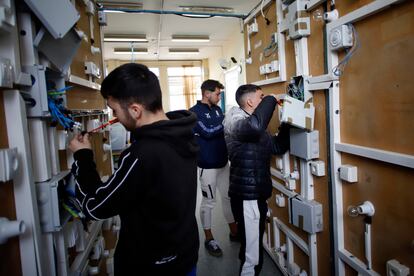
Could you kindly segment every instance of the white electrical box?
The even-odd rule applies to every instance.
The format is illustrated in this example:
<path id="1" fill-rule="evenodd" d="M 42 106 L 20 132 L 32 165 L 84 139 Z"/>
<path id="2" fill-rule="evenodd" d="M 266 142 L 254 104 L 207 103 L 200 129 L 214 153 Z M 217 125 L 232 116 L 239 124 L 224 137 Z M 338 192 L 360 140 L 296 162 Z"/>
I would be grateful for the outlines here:
<path id="1" fill-rule="evenodd" d="M 45 117 L 50 116 L 49 108 L 48 105 L 46 79 L 46 68 L 42 65 L 34 65 L 32 66 L 23 66 L 21 70 L 25 73 L 30 74 L 34 84 L 30 87 L 22 89 L 29 94 L 29 95 L 33 100 L 32 104 L 27 106 L 27 117 Z"/>
<path id="2" fill-rule="evenodd" d="M 309 2 L 306 0 L 296 0 L 288 6 L 288 13 L 286 17 L 288 24 L 288 39 L 298 39 L 302 37 L 310 35 L 310 17 L 309 17 L 305 7 Z"/>
<path id="3" fill-rule="evenodd" d="M 107 24 L 107 20 L 106 13 L 104 11 L 100 10 L 99 12 L 98 10 L 98 22 L 100 26 L 106 26 Z"/>
<path id="4" fill-rule="evenodd" d="M 270 62 L 271 66 L 271 70 L 272 72 L 276 72 L 279 71 L 279 64 L 278 60 L 274 60 Z"/>
<path id="5" fill-rule="evenodd" d="M 285 198 L 283 194 L 278 194 L 275 196 L 276 204 L 277 206 L 281 207 L 285 207 L 286 205 Z"/>
<path id="6" fill-rule="evenodd" d="M 311 234 L 319 232 L 323 230 L 323 220 L 322 205 L 315 201 L 311 201 L 303 200 L 297 197 L 289 198 L 289 222 L 294 225 L 298 227 Z"/>
<path id="7" fill-rule="evenodd" d="M 410 274 L 410 270 L 408 266 L 403 265 L 396 260 L 394 259 L 392 260 L 387 261 L 386 265 L 387 269 L 387 276 L 407 276 Z"/>
<path id="8" fill-rule="evenodd" d="M 265 75 L 266 73 L 266 66 L 264 65 L 262 65 L 259 67 L 259 71 L 260 75 Z"/>
<path id="9" fill-rule="evenodd" d="M 314 161 L 310 162 L 311 172 L 313 175 L 318 176 L 325 176 L 325 163 L 323 161 L 317 160 L 319 161 Z"/>
<path id="10" fill-rule="evenodd" d="M 248 35 L 250 35 L 254 33 L 257 33 L 258 31 L 258 23 L 256 22 L 251 23 L 253 24 L 248 25 L 247 30 L 248 28 Z"/>
<path id="11" fill-rule="evenodd" d="M 100 69 L 95 63 L 86 61 L 84 64 L 85 68 L 85 74 L 90 75 L 96 78 L 100 78 L 101 74 Z"/>
<path id="12" fill-rule="evenodd" d="M 10 149 L 0 149 L 0 182 L 4 182 L 12 180 L 16 173 L 18 168 L 18 159 L 17 148 L 12 148 Z"/>
<path id="13" fill-rule="evenodd" d="M 313 130 L 314 124 L 314 118 L 315 108 L 311 102 L 306 103 L 285 94 L 283 98 L 283 103 L 282 107 L 278 109 L 279 113 L 279 121 L 288 123 L 292 125 L 300 128 L 309 130 Z"/>
<path id="14" fill-rule="evenodd" d="M 354 183 L 358 181 L 358 173 L 357 168 L 356 166 L 348 165 L 341 165 L 339 169 L 339 175 L 342 180 L 352 183 Z"/>
<path id="15" fill-rule="evenodd" d="M 26 3 L 33 12 L 43 24 L 47 29 L 52 36 L 56 39 L 64 37 L 67 32 L 71 29 L 78 20 L 80 16 L 74 5 L 73 5 L 71 1 L 63 0 L 52 0 L 48 1 L 44 0 L 43 1 L 35 0 L 25 0 Z"/>
<path id="16" fill-rule="evenodd" d="M 272 67 L 270 63 L 266 64 L 265 65 L 265 70 L 266 74 L 272 73 L 273 71 L 272 72 Z"/>
<path id="17" fill-rule="evenodd" d="M 337 51 L 346 48 L 352 47 L 353 43 L 353 35 L 352 28 L 348 25 L 341 25 L 331 30 L 329 36 L 329 41 L 330 49 L 334 51 Z"/>
<path id="18" fill-rule="evenodd" d="M 39 211 L 39 218 L 41 227 L 43 232 L 53 232 L 61 230 L 63 225 L 69 220 L 70 216 L 69 212 L 64 209 L 62 205 L 65 199 L 63 197 L 65 196 L 68 185 L 72 185 L 74 188 L 74 183 L 69 183 L 72 182 L 70 172 L 68 169 L 67 171 L 62 172 L 55 176 L 51 180 L 44 182 L 36 183 L 37 196 L 37 200 Z"/>
<path id="19" fill-rule="evenodd" d="M 289 190 L 294 191 L 296 188 L 296 180 L 292 178 L 287 178 L 286 186 Z"/>
<path id="20" fill-rule="evenodd" d="M 300 129 L 292 128 L 290 131 L 290 154 L 306 160 L 310 160 L 312 159 L 319 158 L 319 133 L 317 130 L 309 132 Z"/>

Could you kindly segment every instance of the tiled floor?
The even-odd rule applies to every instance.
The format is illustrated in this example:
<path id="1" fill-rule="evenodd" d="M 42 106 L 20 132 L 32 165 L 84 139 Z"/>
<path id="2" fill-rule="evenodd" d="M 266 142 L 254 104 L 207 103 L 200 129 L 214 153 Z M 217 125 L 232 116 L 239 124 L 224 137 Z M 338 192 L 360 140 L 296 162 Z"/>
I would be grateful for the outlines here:
<path id="1" fill-rule="evenodd" d="M 219 199 L 213 213 L 213 234 L 223 251 L 223 256 L 219 257 L 210 256 L 204 247 L 204 234 L 199 219 L 199 209 L 201 198 L 201 194 L 200 189 L 198 189 L 197 206 L 196 214 L 199 227 L 200 241 L 199 260 L 197 266 L 197 276 L 233 276 L 238 275 L 240 261 L 239 263 L 238 255 L 240 244 L 236 242 L 231 242 L 229 239 L 229 231 L 228 226 L 224 219 L 221 209 L 221 203 Z M 276 276 L 283 275 L 278 269 L 274 262 L 269 257 L 265 251 L 264 254 L 264 263 L 263 268 L 260 274 L 262 276 Z"/>

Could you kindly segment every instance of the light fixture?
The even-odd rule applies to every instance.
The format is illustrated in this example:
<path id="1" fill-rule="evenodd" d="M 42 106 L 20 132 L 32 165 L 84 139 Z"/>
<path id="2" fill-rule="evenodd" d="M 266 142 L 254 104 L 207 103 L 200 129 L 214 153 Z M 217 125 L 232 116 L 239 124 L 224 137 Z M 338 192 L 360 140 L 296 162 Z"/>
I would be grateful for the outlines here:
<path id="1" fill-rule="evenodd" d="M 130 48 L 114 48 L 114 54 L 149 54 L 147 48 L 133 48 L 133 50 Z"/>
<path id="2" fill-rule="evenodd" d="M 234 8 L 224 7 L 205 6 L 192 6 L 182 5 L 178 7 L 183 11 L 192 12 L 196 12 L 215 13 L 232 13 L 234 12 Z"/>
<path id="3" fill-rule="evenodd" d="M 208 42 L 210 41 L 209 36 L 199 35 L 172 35 L 172 39 L 170 39 L 174 42 Z"/>
<path id="4" fill-rule="evenodd" d="M 138 35 L 130 34 L 104 34 L 104 42 L 148 42 L 148 41 L 145 34 L 136 34 Z"/>
<path id="5" fill-rule="evenodd" d="M 134 1 L 125 1 L 121 2 L 109 1 L 97 1 L 97 4 L 102 8 L 105 10 L 108 9 L 121 9 L 126 10 L 130 9 L 133 10 L 142 9 L 143 7 L 143 3 Z"/>
<path id="6" fill-rule="evenodd" d="M 176 55 L 185 54 L 199 54 L 199 49 L 195 48 L 170 48 L 169 51 L 170 54 L 178 54 Z"/>

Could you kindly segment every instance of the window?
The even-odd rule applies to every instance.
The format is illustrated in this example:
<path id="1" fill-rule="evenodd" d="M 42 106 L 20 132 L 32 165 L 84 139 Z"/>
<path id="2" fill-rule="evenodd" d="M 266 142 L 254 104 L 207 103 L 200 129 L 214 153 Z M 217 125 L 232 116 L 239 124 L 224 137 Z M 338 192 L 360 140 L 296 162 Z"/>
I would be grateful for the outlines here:
<path id="1" fill-rule="evenodd" d="M 167 68 L 169 90 L 170 102 L 170 110 L 188 109 L 196 103 L 197 98 L 201 98 L 201 92 L 200 88 L 202 79 L 202 72 L 201 67 L 187 67 L 171 67 Z"/>
<path id="2" fill-rule="evenodd" d="M 160 69 L 156 67 L 149 67 L 148 69 L 152 72 L 159 78 L 160 76 Z"/>

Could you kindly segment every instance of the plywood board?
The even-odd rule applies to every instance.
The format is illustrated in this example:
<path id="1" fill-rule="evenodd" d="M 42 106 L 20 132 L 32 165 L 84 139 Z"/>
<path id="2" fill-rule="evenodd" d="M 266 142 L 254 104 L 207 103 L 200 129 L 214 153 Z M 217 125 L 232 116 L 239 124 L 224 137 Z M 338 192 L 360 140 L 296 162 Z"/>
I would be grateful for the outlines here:
<path id="1" fill-rule="evenodd" d="M 414 51 L 414 1 L 406 1 L 406 2 L 375 15 L 355 24 L 361 45 L 346 67 L 343 75 L 340 80 L 341 138 L 342 142 L 414 155 L 414 92 L 414 84 L 412 71 Z"/>
<path id="2" fill-rule="evenodd" d="M 99 67 L 101 71 L 101 75 L 103 76 L 102 53 L 96 54 L 92 54 L 91 50 L 91 46 L 102 48 L 101 43 L 100 31 L 100 27 L 98 22 L 97 11 L 96 11 L 93 19 L 94 31 L 94 40 L 92 44 L 88 15 L 86 14 L 85 7 L 83 1 L 77 0 L 76 3 L 76 8 L 81 16 L 76 25 L 76 28 L 82 31 L 87 35 L 88 39 L 87 41 L 83 40 L 82 41 L 77 53 L 73 60 L 70 68 L 71 70 L 71 74 L 84 79 L 89 80 L 88 76 L 84 72 L 84 61 L 92 61 Z M 100 83 L 102 82 L 103 77 L 99 78 L 94 82 Z"/>
<path id="3" fill-rule="evenodd" d="M 100 91 L 95 90 L 84 87 L 76 86 L 66 92 L 67 100 L 67 108 L 77 110 L 99 110 L 106 109 L 106 104 L 105 100 L 101 95 Z"/>
<path id="4" fill-rule="evenodd" d="M 345 182 L 343 186 L 344 231 L 345 237 L 345 248 L 361 260 L 365 260 L 364 253 L 364 227 L 363 216 L 351 217 L 346 212 L 349 206 L 356 206 L 368 200 L 374 204 L 375 208 L 375 213 L 372 224 L 372 257 L 374 270 L 385 276 L 385 265 L 387 260 L 395 259 L 409 267 L 414 272 L 414 248 L 413 244 L 414 238 L 413 232 L 414 220 L 413 212 L 414 208 L 414 201 L 412 197 L 414 193 L 414 170 L 378 161 L 363 158 L 346 154 L 343 154 L 342 161 L 345 164 L 351 164 L 358 167 L 358 183 L 350 184 Z"/>

